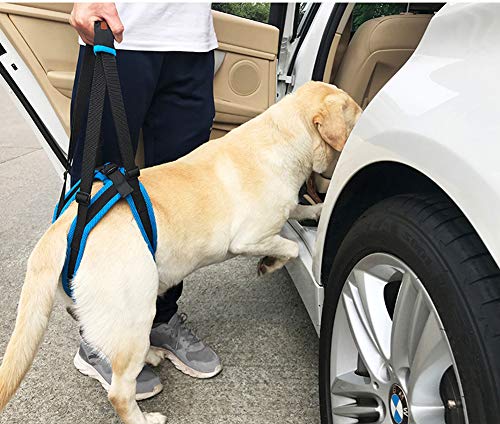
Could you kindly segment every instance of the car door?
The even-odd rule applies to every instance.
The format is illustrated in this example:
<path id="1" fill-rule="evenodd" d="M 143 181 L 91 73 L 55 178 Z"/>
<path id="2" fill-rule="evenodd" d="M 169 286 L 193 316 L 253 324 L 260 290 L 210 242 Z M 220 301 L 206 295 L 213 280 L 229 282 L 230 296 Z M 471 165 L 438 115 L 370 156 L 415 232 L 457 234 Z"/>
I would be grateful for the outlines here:
<path id="1" fill-rule="evenodd" d="M 68 137 L 70 126 L 70 102 L 78 51 L 77 34 L 68 23 L 72 3 L 0 3 L 0 75 L 27 114 L 39 138 L 56 168 L 62 169 L 68 145 Z M 214 24 L 219 43 L 215 56 L 216 68 L 214 83 L 214 97 L 216 112 L 211 138 L 217 138 L 262 112 L 274 103 L 276 95 L 276 73 L 279 31 L 276 27 L 223 13 L 213 11 Z"/>

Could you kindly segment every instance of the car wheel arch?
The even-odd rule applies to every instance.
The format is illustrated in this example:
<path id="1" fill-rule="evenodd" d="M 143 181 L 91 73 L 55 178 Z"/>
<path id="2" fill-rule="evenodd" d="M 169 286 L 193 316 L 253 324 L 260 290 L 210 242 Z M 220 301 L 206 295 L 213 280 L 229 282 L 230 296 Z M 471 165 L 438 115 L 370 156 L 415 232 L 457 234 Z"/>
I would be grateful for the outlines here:
<path id="1" fill-rule="evenodd" d="M 440 192 L 449 197 L 439 185 L 426 175 L 412 167 L 398 162 L 384 161 L 370 164 L 357 171 L 349 180 L 342 189 L 329 216 L 323 247 L 321 265 L 321 284 L 326 287 L 335 255 L 349 229 L 354 223 L 365 211 L 376 203 L 393 196 L 408 193 L 435 193 Z"/>

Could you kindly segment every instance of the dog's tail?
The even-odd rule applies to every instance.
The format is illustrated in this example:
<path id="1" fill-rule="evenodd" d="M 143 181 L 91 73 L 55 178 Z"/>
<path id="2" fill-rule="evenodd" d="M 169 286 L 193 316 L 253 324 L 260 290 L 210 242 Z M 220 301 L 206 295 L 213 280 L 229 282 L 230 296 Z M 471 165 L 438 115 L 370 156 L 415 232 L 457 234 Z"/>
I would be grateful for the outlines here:
<path id="1" fill-rule="evenodd" d="M 59 279 L 64 263 L 66 252 L 66 234 L 62 225 L 52 225 L 40 240 L 29 258 L 26 276 L 19 303 L 16 324 L 11 338 L 8 344 L 0 369 L 0 412 L 4 408 L 16 391 L 32 363 L 44 336 L 52 309 Z"/>

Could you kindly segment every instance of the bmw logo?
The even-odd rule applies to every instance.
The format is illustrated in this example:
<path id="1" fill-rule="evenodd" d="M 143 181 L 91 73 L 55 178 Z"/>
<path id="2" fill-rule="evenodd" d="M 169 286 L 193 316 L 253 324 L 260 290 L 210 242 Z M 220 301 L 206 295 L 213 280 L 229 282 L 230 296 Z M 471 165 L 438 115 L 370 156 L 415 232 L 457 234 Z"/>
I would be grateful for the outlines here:
<path id="1" fill-rule="evenodd" d="M 392 422 L 395 424 L 408 424 L 409 414 L 408 404 L 406 396 L 402 388 L 397 384 L 393 384 L 390 391 L 389 396 L 389 406 Z"/>

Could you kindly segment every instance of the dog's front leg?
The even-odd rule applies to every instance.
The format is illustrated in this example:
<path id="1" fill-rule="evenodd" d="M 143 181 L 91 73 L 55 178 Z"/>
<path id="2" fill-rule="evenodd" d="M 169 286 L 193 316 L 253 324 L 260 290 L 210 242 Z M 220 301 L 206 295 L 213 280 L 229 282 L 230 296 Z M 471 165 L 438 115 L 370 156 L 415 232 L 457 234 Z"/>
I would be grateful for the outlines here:
<path id="1" fill-rule="evenodd" d="M 323 203 L 321 203 L 314 205 L 304 205 L 298 204 L 290 213 L 289 219 L 303 220 L 308 219 L 318 220 L 321 214 Z"/>
<path id="2" fill-rule="evenodd" d="M 299 251 L 299 247 L 296 242 L 286 239 L 278 235 L 275 235 L 264 239 L 257 243 L 243 243 L 235 245 L 231 250 L 231 253 L 255 256 L 266 256 L 259 262 L 258 271 L 259 275 L 263 275 L 274 271 L 284 266 L 289 260 L 298 256 Z"/>

